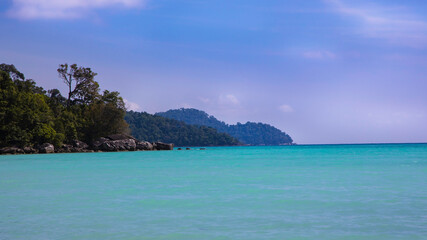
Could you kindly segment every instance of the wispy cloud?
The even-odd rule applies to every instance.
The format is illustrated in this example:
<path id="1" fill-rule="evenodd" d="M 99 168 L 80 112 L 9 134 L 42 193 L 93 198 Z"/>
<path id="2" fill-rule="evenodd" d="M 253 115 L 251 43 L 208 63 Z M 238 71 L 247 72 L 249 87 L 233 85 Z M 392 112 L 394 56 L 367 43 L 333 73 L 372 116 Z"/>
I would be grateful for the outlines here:
<path id="1" fill-rule="evenodd" d="M 12 0 L 12 8 L 6 13 L 9 17 L 21 19 L 62 19 L 79 18 L 95 9 L 114 7 L 131 8 L 144 6 L 144 0 Z"/>
<path id="2" fill-rule="evenodd" d="M 202 97 L 197 98 L 202 102 L 206 104 L 212 101 L 208 98 Z"/>
<path id="3" fill-rule="evenodd" d="M 315 59 L 319 60 L 326 59 L 332 59 L 336 58 L 336 55 L 333 53 L 329 51 L 307 51 L 302 53 L 303 57 L 309 59 Z"/>
<path id="4" fill-rule="evenodd" d="M 126 100 L 128 99 L 123 99 L 123 100 L 125 104 L 126 109 L 130 111 L 130 110 L 134 111 L 138 111 L 142 109 L 140 107 L 137 103 Z"/>
<path id="5" fill-rule="evenodd" d="M 279 106 L 279 110 L 285 113 L 289 113 L 294 111 L 294 110 L 291 106 L 287 104 L 282 104 L 284 105 Z"/>
<path id="6" fill-rule="evenodd" d="M 350 1 L 336 0 L 323 0 L 334 8 L 332 9 L 341 15 L 352 17 L 361 22 L 359 33 L 366 37 L 381 39 L 385 40 L 390 43 L 415 47 L 427 47 L 427 20 L 423 19 L 416 15 L 406 11 L 402 8 L 393 8 L 377 5 L 352 6 L 346 3 Z"/>
<path id="7" fill-rule="evenodd" d="M 220 104 L 231 105 L 239 105 L 240 102 L 239 101 L 236 96 L 235 96 L 232 94 L 228 94 L 224 95 L 220 95 L 219 98 L 219 102 Z"/>

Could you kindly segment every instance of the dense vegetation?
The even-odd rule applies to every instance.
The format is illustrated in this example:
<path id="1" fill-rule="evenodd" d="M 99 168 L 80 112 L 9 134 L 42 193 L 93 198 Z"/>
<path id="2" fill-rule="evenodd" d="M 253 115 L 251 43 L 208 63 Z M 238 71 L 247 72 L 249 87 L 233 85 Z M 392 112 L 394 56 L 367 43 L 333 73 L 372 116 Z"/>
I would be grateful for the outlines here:
<path id="1" fill-rule="evenodd" d="M 237 145 L 239 141 L 225 133 L 218 133 L 216 129 L 204 126 L 200 126 L 188 125 L 183 122 L 154 115 L 143 112 L 138 112 L 130 111 L 126 114 L 125 119 L 129 125 L 133 136 L 138 139 L 153 142 L 158 141 L 174 143 L 177 146 L 222 146 Z"/>
<path id="2" fill-rule="evenodd" d="M 118 133 L 128 133 L 130 128 L 132 135 L 140 140 L 153 142 L 158 141 L 173 143 L 178 146 L 218 146 L 237 145 L 240 141 L 249 144 L 257 145 L 264 144 L 269 145 L 293 142 L 291 138 L 286 134 L 271 126 L 259 123 L 251 123 L 232 125 L 228 125 L 201 111 L 193 109 L 187 109 L 173 110 L 155 115 L 130 111 L 126 113 L 125 105 L 118 92 L 105 90 L 101 94 L 99 84 L 95 80 L 96 74 L 89 68 L 65 64 L 60 65 L 57 70 L 60 80 L 67 85 L 67 94 L 65 98 L 57 88 L 46 91 L 32 80 L 25 78 L 24 74 L 17 70 L 14 65 L 0 64 L 0 147 L 13 146 L 21 147 L 34 146 L 48 142 L 58 147 L 65 143 L 70 143 L 75 140 L 79 140 L 90 143 L 102 136 Z"/>
<path id="3" fill-rule="evenodd" d="M 251 145 L 270 145 L 291 144 L 293 141 L 289 135 L 270 125 L 261 123 L 248 122 L 244 124 L 238 123 L 235 125 L 229 125 L 221 121 L 220 121 L 204 112 L 196 109 L 190 109 L 180 108 L 182 109 L 171 110 L 160 113 L 156 113 L 156 115 L 185 122 L 185 123 L 200 126 L 206 126 L 214 128 L 223 133 L 227 133 L 232 136 L 238 139 L 240 142 Z"/>
<path id="4" fill-rule="evenodd" d="M 46 92 L 43 88 L 37 86 L 33 80 L 27 78 L 12 65 L 0 64 L 0 147 L 9 146 L 32 146 L 48 142 L 58 146 L 73 140 L 81 140 L 89 143 L 100 137 L 115 133 L 124 133 L 128 128 L 124 118 L 126 112 L 124 103 L 118 92 L 112 92 L 105 90 L 101 95 L 99 85 L 94 79 L 96 75 L 90 68 L 80 67 L 75 65 L 61 64 L 57 70 L 61 79 L 67 84 L 68 90 L 67 98 L 63 97 L 58 89 L 53 89 Z"/>

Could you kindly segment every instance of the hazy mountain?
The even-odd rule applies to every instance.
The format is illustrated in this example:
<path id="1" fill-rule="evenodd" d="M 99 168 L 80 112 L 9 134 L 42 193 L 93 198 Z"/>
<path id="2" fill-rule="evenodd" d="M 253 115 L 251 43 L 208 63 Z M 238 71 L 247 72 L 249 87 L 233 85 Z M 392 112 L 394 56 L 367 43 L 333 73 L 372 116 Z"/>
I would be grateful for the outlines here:
<path id="1" fill-rule="evenodd" d="M 240 142 L 251 145 L 271 145 L 292 144 L 293 142 L 292 138 L 284 132 L 268 124 L 260 123 L 248 122 L 244 124 L 238 123 L 234 125 L 229 125 L 222 121 L 220 121 L 213 116 L 208 115 L 206 112 L 200 110 L 189 108 L 180 108 L 182 109 L 169 110 L 165 112 L 156 113 L 155 115 L 184 122 L 192 125 L 212 127 L 218 130 L 218 132 L 226 133 L 238 139 Z"/>

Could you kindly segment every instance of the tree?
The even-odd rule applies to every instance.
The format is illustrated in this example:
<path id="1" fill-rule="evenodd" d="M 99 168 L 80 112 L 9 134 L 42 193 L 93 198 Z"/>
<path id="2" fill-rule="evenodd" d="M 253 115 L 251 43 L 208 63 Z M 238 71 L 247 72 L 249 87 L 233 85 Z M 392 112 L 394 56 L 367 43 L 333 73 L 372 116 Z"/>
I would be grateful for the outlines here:
<path id="1" fill-rule="evenodd" d="M 24 74 L 18 71 L 14 65 L 12 64 L 8 64 L 2 63 L 4 64 L 0 64 L 0 71 L 3 71 L 9 74 L 9 75 L 12 79 L 13 80 L 24 80 L 25 78 Z"/>
<path id="2" fill-rule="evenodd" d="M 74 77 L 75 72 L 77 68 L 77 66 L 76 64 L 72 64 L 69 68 L 69 66 L 66 62 L 65 64 L 60 64 L 58 69 L 57 70 L 58 73 L 60 78 L 62 78 L 62 79 L 67 86 L 69 90 L 68 93 L 67 106 L 70 106 L 70 104 L 72 93 L 73 82 L 75 82 L 76 81 Z"/>
<path id="3" fill-rule="evenodd" d="M 116 133 L 127 133 L 128 129 L 128 125 L 124 119 L 126 112 L 125 104 L 123 100 L 116 91 L 111 92 L 107 90 L 105 90 L 102 96 L 94 102 L 88 106 L 88 108 L 85 112 L 85 118 L 87 123 L 86 134 L 86 141 L 90 142 L 100 137 L 105 136 Z"/>
<path id="4" fill-rule="evenodd" d="M 100 90 L 99 85 L 96 81 L 93 80 L 93 77 L 89 77 L 83 78 L 81 78 L 72 93 L 72 95 L 75 101 L 84 104 L 90 104 L 101 97 L 99 93 Z"/>
<path id="5" fill-rule="evenodd" d="M 135 112 L 131 111 L 126 114 L 125 119 L 129 125 L 133 136 L 138 139 L 142 140 L 156 142 L 154 141 L 172 142 L 177 146 L 217 146 L 238 145 L 239 143 L 236 139 L 225 133 L 220 133 L 216 130 L 212 128 L 204 126 L 198 126 L 185 124 L 184 122 L 166 118 L 157 115 L 153 115 L 143 112 Z"/>
<path id="6" fill-rule="evenodd" d="M 61 144 L 63 138 L 61 134 L 56 132 L 54 128 L 54 117 L 52 111 L 47 103 L 48 97 L 42 93 L 34 92 L 33 89 L 39 89 L 29 81 L 17 79 L 13 81 L 8 73 L 0 70 L 0 137 L 0 146 L 22 146 L 38 144 L 45 142 L 49 142 L 57 145 Z M 43 92 L 45 91 L 40 88 Z"/>
<path id="7" fill-rule="evenodd" d="M 30 79 L 25 80 L 15 79 L 14 82 L 19 91 L 30 92 L 44 95 L 46 92 L 42 87 L 36 86 L 36 84 L 34 80 Z"/>
<path id="8" fill-rule="evenodd" d="M 75 64 L 61 64 L 57 71 L 68 87 L 68 99 L 62 96 L 58 89 L 52 89 L 47 92 L 41 87 L 37 86 L 32 79 L 25 80 L 24 75 L 17 70 L 13 65 L 0 64 L 0 86 L 0 147 L 7 146 L 32 146 L 48 142 L 60 147 L 63 142 L 69 143 L 75 140 L 83 140 L 89 143 L 98 138 L 116 133 L 125 133 L 129 130 L 124 118 L 126 111 L 124 103 L 118 92 L 105 90 L 101 95 L 99 85 L 93 78 L 97 75 L 89 68 L 79 67 Z"/>
<path id="9" fill-rule="evenodd" d="M 71 106 L 71 99 L 75 96 L 80 102 L 87 103 L 92 102 L 95 98 L 99 96 L 99 85 L 94 79 L 97 73 L 92 72 L 91 68 L 79 67 L 75 64 L 69 65 L 66 63 L 64 64 L 60 64 L 57 70 L 59 76 L 68 87 L 68 93 L 67 106 Z M 74 89 L 72 88 L 74 84 Z"/>

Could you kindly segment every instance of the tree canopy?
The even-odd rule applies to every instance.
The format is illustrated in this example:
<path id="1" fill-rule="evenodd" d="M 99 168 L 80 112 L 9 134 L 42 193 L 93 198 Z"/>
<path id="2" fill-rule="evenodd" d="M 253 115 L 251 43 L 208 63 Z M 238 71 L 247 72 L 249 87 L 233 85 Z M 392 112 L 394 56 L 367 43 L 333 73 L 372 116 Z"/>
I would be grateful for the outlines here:
<path id="1" fill-rule="evenodd" d="M 0 64 L 0 147 L 13 146 L 21 147 L 38 145 L 48 142 L 58 147 L 65 143 L 71 143 L 75 140 L 80 140 L 89 144 L 102 137 L 118 133 L 130 133 L 140 140 L 155 142 L 159 141 L 173 143 L 178 146 L 224 146 L 240 144 L 238 140 L 226 133 L 222 133 L 211 127 L 189 125 L 183 122 L 146 113 L 126 112 L 125 104 L 119 92 L 106 90 L 101 92 L 99 83 L 94 79 L 97 75 L 91 68 L 83 67 L 76 64 L 61 64 L 57 70 L 60 80 L 66 84 L 68 92 L 65 98 L 57 88 L 46 91 L 41 87 L 36 85 L 35 81 L 26 78 L 14 65 Z"/>
<path id="2" fill-rule="evenodd" d="M 174 143 L 177 146 L 230 146 L 239 144 L 238 140 L 225 133 L 219 133 L 216 129 L 204 126 L 197 126 L 189 125 L 183 122 L 154 115 L 143 112 L 128 111 L 125 118 L 129 125 L 133 136 L 140 140 L 144 140 L 153 142 L 157 141 Z"/>
<path id="3" fill-rule="evenodd" d="M 99 84 L 93 79 L 97 75 L 89 68 L 79 67 L 75 64 L 61 64 L 58 69 L 61 78 L 67 85 L 69 89 L 68 98 L 63 97 L 58 89 L 52 89 L 47 92 L 30 79 L 25 79 L 24 75 L 16 69 L 14 65 L 0 64 L 0 147 L 7 146 L 31 146 L 48 142 L 57 146 L 76 140 L 81 140 L 89 143 L 100 137 L 111 134 L 128 132 L 128 126 L 124 120 L 126 112 L 124 103 L 118 92 L 111 92 L 106 90 L 101 94 Z"/>

